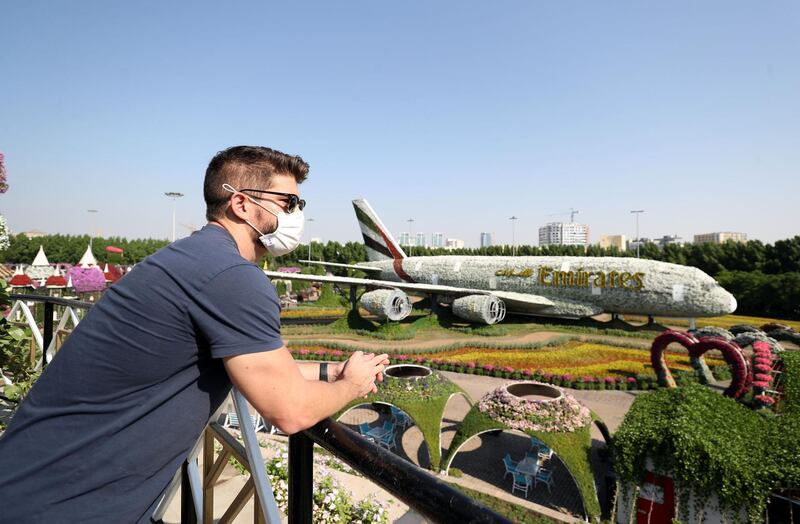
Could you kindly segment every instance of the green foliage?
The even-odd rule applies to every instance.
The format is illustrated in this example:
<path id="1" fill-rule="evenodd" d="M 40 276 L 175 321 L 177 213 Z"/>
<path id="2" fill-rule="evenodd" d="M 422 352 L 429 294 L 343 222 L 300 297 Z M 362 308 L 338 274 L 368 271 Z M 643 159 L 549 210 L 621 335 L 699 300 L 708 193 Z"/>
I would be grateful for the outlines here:
<path id="1" fill-rule="evenodd" d="M 14 383 L 3 390 L 4 396 L 17 402 L 28 392 L 40 373 L 34 369 L 35 365 L 31 363 L 30 357 L 31 333 L 29 328 L 23 329 L 12 324 L 4 317 L 0 317 L 0 370 Z M 6 282 L 0 279 L 0 310 L 4 309 L 10 305 L 10 298 L 6 290 Z"/>
<path id="2" fill-rule="evenodd" d="M 321 287 L 319 299 L 314 304 L 321 307 L 340 307 L 348 305 L 348 300 L 343 297 L 334 291 L 332 283 L 323 283 Z"/>
<path id="3" fill-rule="evenodd" d="M 736 297 L 738 304 L 737 313 L 793 319 L 800 318 L 800 272 L 790 272 L 778 274 L 767 274 L 760 271 L 724 271 L 717 276 L 718 282 Z"/>
<path id="4" fill-rule="evenodd" d="M 561 522 L 514 503 L 506 501 L 472 489 L 464 487 L 458 484 L 450 483 L 451 487 L 474 499 L 485 506 L 504 516 L 513 522 L 520 524 L 556 524 Z M 451 468 L 450 475 L 456 477 L 453 473 L 458 470 Z"/>
<path id="5" fill-rule="evenodd" d="M 786 351 L 781 354 L 784 366 L 783 382 L 784 394 L 785 396 L 782 409 L 785 413 L 800 417 L 800 351 Z"/>
<path id="6" fill-rule="evenodd" d="M 704 499 L 714 492 L 718 494 L 724 509 L 732 511 L 744 506 L 751 522 L 761 522 L 767 497 L 771 490 L 800 486 L 800 417 L 794 414 L 776 417 L 748 409 L 738 402 L 697 384 L 674 389 L 662 389 L 654 393 L 638 396 L 614 437 L 615 468 L 622 480 L 641 484 L 647 459 L 652 459 L 656 472 L 669 473 L 680 487 L 682 500 L 688 501 L 688 489 Z M 688 520 L 684 514 L 680 520 Z"/>
<path id="7" fill-rule="evenodd" d="M 78 236 L 66 235 L 48 235 L 29 239 L 23 234 L 17 234 L 9 237 L 10 245 L 8 249 L 0 252 L 0 263 L 30 263 L 34 258 L 41 244 L 44 248 L 49 260 L 53 262 L 60 262 L 77 263 L 85 251 L 91 238 L 87 235 Z M 103 238 L 99 237 L 92 237 L 93 252 L 99 263 L 136 263 L 170 243 L 166 240 L 148 239 L 129 239 L 118 237 Z M 105 248 L 111 245 L 122 248 L 124 252 L 124 259 L 119 255 L 106 252 Z"/>
<path id="8" fill-rule="evenodd" d="M 585 510 L 590 519 L 600 515 L 600 507 L 595 488 L 590 459 L 591 443 L 590 424 L 573 432 L 555 432 L 525 431 L 531 436 L 535 437 L 552 449 L 564 463 L 575 481 L 582 498 Z M 498 429 L 506 429 L 502 423 L 491 418 L 479 410 L 476 404 L 467 414 L 461 424 L 448 450 L 443 464 L 449 464 L 459 447 L 470 438 L 484 431 Z"/>

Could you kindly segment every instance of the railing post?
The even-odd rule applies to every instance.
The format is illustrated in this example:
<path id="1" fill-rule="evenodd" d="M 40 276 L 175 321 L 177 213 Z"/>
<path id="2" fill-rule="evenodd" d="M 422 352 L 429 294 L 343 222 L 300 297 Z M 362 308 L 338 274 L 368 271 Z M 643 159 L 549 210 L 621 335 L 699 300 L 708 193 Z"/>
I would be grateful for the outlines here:
<path id="1" fill-rule="evenodd" d="M 288 516 L 289 524 L 311 524 L 313 515 L 313 442 L 303 433 L 296 433 L 289 437 L 288 489 Z"/>
<path id="2" fill-rule="evenodd" d="M 188 460 L 183 462 L 181 469 L 181 524 L 197 524 L 197 517 L 193 498 L 189 472 L 189 465 Z"/>
<path id="3" fill-rule="evenodd" d="M 46 354 L 51 342 L 53 338 L 53 326 L 54 306 L 53 302 L 46 300 L 44 303 L 44 325 L 43 334 L 42 357 L 42 370 L 47 364 Z"/>

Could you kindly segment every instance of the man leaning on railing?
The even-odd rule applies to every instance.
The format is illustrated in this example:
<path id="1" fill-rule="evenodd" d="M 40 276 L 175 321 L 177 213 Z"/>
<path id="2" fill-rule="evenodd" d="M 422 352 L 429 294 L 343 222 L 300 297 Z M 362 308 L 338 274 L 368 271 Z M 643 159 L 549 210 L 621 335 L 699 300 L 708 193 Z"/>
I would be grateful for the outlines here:
<path id="1" fill-rule="evenodd" d="M 277 257 L 297 247 L 303 227 L 303 202 L 297 186 L 307 177 L 308 165 L 300 158 L 262 147 L 238 146 L 219 152 L 210 162 L 203 182 L 208 224 L 199 231 L 154 253 L 108 290 L 69 337 L 17 411 L 0 441 L 0 522 L 148 522 L 160 495 L 234 384 L 263 416 L 286 433 L 301 431 L 372 391 L 388 361 L 387 356 L 357 353 L 342 364 L 295 363 L 280 337 L 279 302 L 275 289 L 255 263 L 268 252 Z"/>

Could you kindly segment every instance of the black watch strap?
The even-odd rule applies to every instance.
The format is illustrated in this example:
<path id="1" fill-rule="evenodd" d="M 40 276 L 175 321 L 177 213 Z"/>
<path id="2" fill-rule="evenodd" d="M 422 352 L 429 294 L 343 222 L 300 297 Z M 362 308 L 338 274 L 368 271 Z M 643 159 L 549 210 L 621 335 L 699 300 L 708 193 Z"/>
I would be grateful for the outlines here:
<path id="1" fill-rule="evenodd" d="M 328 382 L 328 363 L 326 362 L 322 362 L 319 366 L 319 380 L 324 382 Z"/>

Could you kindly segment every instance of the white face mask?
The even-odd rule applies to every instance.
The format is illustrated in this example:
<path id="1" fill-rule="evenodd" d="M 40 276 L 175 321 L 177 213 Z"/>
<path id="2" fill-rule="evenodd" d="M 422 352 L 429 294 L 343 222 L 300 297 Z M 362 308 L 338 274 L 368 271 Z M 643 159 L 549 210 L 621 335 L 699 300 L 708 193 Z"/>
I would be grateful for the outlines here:
<path id="1" fill-rule="evenodd" d="M 244 195 L 255 204 L 276 217 L 278 221 L 278 226 L 274 232 L 265 234 L 246 220 L 244 221 L 259 234 L 259 240 L 269 253 L 275 256 L 285 255 L 298 247 L 304 227 L 304 216 L 303 211 L 298 208 L 293 213 L 289 214 L 282 211 L 276 213 L 268 209 L 253 198 L 246 194 L 242 193 Z M 228 184 L 223 184 L 223 189 L 230 192 L 234 193 L 239 192 Z"/>

